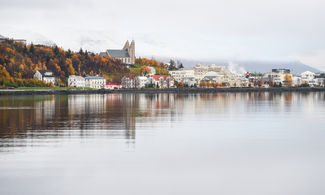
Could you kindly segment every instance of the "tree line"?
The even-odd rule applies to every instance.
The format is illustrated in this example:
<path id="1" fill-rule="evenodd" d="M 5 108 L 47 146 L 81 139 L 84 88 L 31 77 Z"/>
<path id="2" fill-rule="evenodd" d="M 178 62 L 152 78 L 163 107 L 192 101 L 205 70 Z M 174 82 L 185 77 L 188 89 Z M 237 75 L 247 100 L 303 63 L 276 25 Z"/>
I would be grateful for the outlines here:
<path id="1" fill-rule="evenodd" d="M 57 83 L 64 86 L 69 75 L 80 75 L 82 76 L 97 75 L 105 77 L 110 82 L 120 82 L 122 77 L 131 71 L 123 65 L 120 60 L 114 59 L 107 56 L 100 56 L 97 54 L 80 49 L 79 53 L 68 50 L 66 51 L 56 46 L 35 45 L 31 44 L 27 45 L 22 43 L 11 40 L 6 40 L 0 43 L 0 87 L 4 85 L 7 86 L 34 86 L 34 84 L 37 86 L 47 85 L 34 80 L 33 77 L 34 73 L 38 70 L 52 70 L 57 79 Z"/>

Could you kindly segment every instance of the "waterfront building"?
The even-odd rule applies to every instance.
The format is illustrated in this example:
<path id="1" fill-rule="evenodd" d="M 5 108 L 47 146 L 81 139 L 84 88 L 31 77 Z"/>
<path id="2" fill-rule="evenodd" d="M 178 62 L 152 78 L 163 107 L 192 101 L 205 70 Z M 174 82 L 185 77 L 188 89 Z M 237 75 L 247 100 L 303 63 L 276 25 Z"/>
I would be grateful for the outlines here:
<path id="1" fill-rule="evenodd" d="M 122 87 L 122 85 L 120 84 L 112 83 L 108 83 L 105 85 L 105 89 L 113 90 L 114 89 L 121 89 Z"/>
<path id="2" fill-rule="evenodd" d="M 133 88 L 135 88 L 134 83 L 134 77 L 132 76 L 124 76 L 121 81 L 122 85 L 122 88 L 128 89 Z"/>
<path id="3" fill-rule="evenodd" d="M 168 75 L 152 75 L 150 78 L 149 82 L 153 84 L 155 86 L 153 87 L 160 88 L 174 88 L 175 86 L 174 78 L 173 78 Z"/>
<path id="4" fill-rule="evenodd" d="M 122 49 L 109 49 L 104 52 L 102 52 L 98 55 L 103 56 L 109 55 L 108 56 L 114 59 L 119 59 L 124 64 L 130 65 L 131 64 L 135 64 L 135 42 L 133 39 L 130 45 L 128 40 Z"/>
<path id="5" fill-rule="evenodd" d="M 302 82 L 301 77 L 297 76 L 293 76 L 293 80 L 292 78 L 293 82 L 292 86 L 298 87 L 301 86 Z"/>
<path id="6" fill-rule="evenodd" d="M 34 78 L 44 82 L 49 83 L 55 84 L 55 77 L 52 71 L 48 70 L 37 70 L 34 75 Z"/>
<path id="7" fill-rule="evenodd" d="M 267 73 L 263 75 L 262 80 L 266 82 L 271 82 L 276 85 L 291 86 L 293 85 L 293 75 L 291 74 L 289 69 L 272 69 L 272 71 Z"/>
<path id="8" fill-rule="evenodd" d="M 145 88 L 148 82 L 148 78 L 145 76 L 138 76 L 136 77 L 135 78 L 135 88 Z"/>
<path id="9" fill-rule="evenodd" d="M 179 69 L 181 70 L 169 71 L 169 72 L 172 77 L 177 81 L 180 82 L 187 78 L 195 78 L 194 74 L 194 70 L 192 69 Z"/>
<path id="10" fill-rule="evenodd" d="M 209 66 L 203 66 L 199 64 L 198 64 L 194 66 L 194 77 L 199 80 L 203 79 L 205 77 L 206 73 L 211 72 L 216 72 L 221 73 L 225 75 L 228 75 L 233 74 L 224 66 L 217 66 L 213 64 Z"/>
<path id="11" fill-rule="evenodd" d="M 105 87 L 106 81 L 106 79 L 102 77 L 96 76 L 87 76 L 89 77 L 85 77 L 85 87 L 97 89 L 101 89 Z"/>
<path id="12" fill-rule="evenodd" d="M 85 87 L 86 83 L 85 85 L 85 78 L 84 78 L 80 76 L 74 75 L 70 75 L 68 79 L 68 86 L 71 87 Z"/>

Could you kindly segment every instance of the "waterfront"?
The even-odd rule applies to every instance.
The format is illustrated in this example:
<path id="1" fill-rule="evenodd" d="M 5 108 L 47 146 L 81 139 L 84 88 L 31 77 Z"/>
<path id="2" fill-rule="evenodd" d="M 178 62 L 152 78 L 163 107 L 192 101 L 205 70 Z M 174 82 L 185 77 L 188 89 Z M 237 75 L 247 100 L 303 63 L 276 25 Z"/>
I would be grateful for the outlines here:
<path id="1" fill-rule="evenodd" d="M 157 94 L 109 94 L 0 96 L 0 194 L 165 194 L 324 194 L 323 180 L 325 157 L 325 92 L 297 93 L 284 93 L 254 92 L 256 93 L 176 94 L 161 93 Z"/>

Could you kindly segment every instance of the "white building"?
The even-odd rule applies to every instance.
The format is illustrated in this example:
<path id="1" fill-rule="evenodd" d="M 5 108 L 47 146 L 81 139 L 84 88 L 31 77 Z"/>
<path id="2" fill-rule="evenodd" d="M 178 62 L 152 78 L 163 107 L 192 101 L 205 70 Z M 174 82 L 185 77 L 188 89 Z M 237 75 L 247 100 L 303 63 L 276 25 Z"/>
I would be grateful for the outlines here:
<path id="1" fill-rule="evenodd" d="M 293 75 L 291 74 L 289 69 L 272 69 L 272 71 L 267 73 L 263 75 L 262 80 L 267 82 L 271 82 L 274 84 L 279 85 L 283 85 L 288 86 L 292 85 L 294 81 L 293 80 Z"/>
<path id="2" fill-rule="evenodd" d="M 144 76 L 138 76 L 136 77 L 134 83 L 135 81 L 135 88 L 145 88 L 148 82 L 148 78 Z"/>
<path id="3" fill-rule="evenodd" d="M 301 73 L 301 76 L 302 84 L 307 84 L 312 87 L 318 85 L 318 82 L 316 78 L 315 80 L 315 73 L 308 71 L 304 71 L 306 72 Z"/>
<path id="4" fill-rule="evenodd" d="M 97 89 L 101 89 L 105 87 L 106 81 L 106 79 L 102 77 L 96 76 L 87 76 L 89 77 L 85 77 L 85 87 Z"/>
<path id="5" fill-rule="evenodd" d="M 292 81 L 293 79 L 293 86 L 298 87 L 302 84 L 302 82 L 301 77 L 295 76 L 294 75 Z"/>
<path id="6" fill-rule="evenodd" d="M 34 73 L 34 78 L 39 79 L 37 80 L 43 81 L 47 83 L 51 83 L 55 84 L 55 77 L 52 71 L 48 70 L 37 70 L 35 74 Z"/>
<path id="7" fill-rule="evenodd" d="M 182 79 L 189 78 L 195 78 L 194 74 L 194 70 L 192 69 L 180 69 L 182 70 L 169 71 L 170 75 L 177 81 L 180 82 L 184 80 Z"/>
<path id="8" fill-rule="evenodd" d="M 85 82 L 85 78 L 81 77 L 82 76 L 70 75 L 68 79 L 68 86 L 71 87 L 84 87 L 86 86 Z"/>

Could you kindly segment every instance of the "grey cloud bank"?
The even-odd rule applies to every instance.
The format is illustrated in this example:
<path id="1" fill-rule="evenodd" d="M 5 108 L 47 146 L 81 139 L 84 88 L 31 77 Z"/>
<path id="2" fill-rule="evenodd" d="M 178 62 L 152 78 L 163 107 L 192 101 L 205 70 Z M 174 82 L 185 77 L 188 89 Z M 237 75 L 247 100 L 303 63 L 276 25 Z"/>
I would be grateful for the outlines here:
<path id="1" fill-rule="evenodd" d="M 57 0 L 43 1 L 38 0 L 24 1 L 20 0 L 6 1 L 0 0 L 0 34 L 11 37 L 24 38 L 33 41 L 51 41 L 62 47 L 77 50 L 81 47 L 96 52 L 102 51 L 108 48 L 120 48 L 126 39 L 135 39 L 137 43 L 137 56 L 169 57 L 196 59 L 259 60 L 266 60 L 299 61 L 325 71 L 325 28 L 323 20 L 325 16 L 325 2 L 320 0 L 302 0 L 298 1 L 288 0 L 261 1 L 255 0 L 239 0 L 217 1 L 206 0 L 198 1 L 182 1 L 161 0 L 153 1 L 145 0 L 135 1 L 127 0 L 122 2 L 114 1 L 70 1 Z"/>

